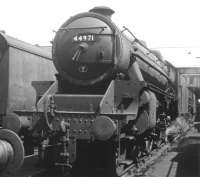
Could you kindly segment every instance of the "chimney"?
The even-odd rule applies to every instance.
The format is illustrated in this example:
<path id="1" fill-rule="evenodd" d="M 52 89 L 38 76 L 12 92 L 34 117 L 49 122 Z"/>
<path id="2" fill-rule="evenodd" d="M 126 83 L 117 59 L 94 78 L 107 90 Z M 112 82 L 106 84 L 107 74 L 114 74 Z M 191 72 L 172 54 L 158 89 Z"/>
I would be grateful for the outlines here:
<path id="1" fill-rule="evenodd" d="M 90 12 L 99 13 L 100 14 L 108 17 L 111 18 L 111 17 L 114 13 L 115 11 L 108 7 L 104 6 L 97 6 L 99 7 L 95 7 L 88 11 Z"/>

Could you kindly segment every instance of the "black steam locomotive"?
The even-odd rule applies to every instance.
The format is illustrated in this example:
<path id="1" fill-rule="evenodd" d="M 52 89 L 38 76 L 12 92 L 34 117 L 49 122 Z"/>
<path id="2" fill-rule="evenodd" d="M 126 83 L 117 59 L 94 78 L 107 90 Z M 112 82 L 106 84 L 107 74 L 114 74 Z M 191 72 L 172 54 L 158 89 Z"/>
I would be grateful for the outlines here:
<path id="1" fill-rule="evenodd" d="M 56 76 L 57 80 L 38 101 L 36 105 L 37 114 L 39 118 L 32 133 L 40 137 L 40 144 L 39 153 L 42 161 L 49 162 L 45 165 L 50 165 L 72 168 L 72 172 L 81 171 L 93 171 L 97 170 L 111 174 L 122 174 L 126 167 L 136 162 L 138 157 L 142 154 L 149 153 L 155 144 L 160 141 L 160 133 L 157 122 L 164 116 L 174 118 L 177 112 L 175 99 L 176 93 L 176 70 L 172 65 L 161 58 L 159 52 L 150 50 L 126 28 L 122 31 L 112 22 L 111 15 L 115 12 L 111 9 L 106 7 L 96 7 L 87 12 L 76 15 L 67 20 L 59 29 L 53 42 L 53 60 L 58 73 Z M 126 30 L 135 38 L 131 41 L 125 34 Z"/>
<path id="2" fill-rule="evenodd" d="M 160 143 L 160 131 L 158 122 L 166 117 L 175 118 L 177 113 L 176 106 L 176 70 L 172 65 L 161 58 L 159 52 L 150 50 L 126 28 L 122 31 L 112 22 L 111 17 L 114 12 L 112 9 L 105 7 L 95 7 L 88 12 L 79 14 L 72 17 L 63 24 L 57 32 L 53 43 L 53 47 L 52 51 L 54 64 L 58 72 L 56 75 L 56 80 L 47 90 L 43 95 L 38 94 L 36 106 L 31 133 L 32 137 L 38 145 L 40 159 L 47 167 L 56 166 L 64 168 L 69 168 L 73 172 L 101 172 L 111 175 L 116 174 L 120 175 L 141 156 L 149 153 L 154 146 Z M 133 41 L 124 34 L 128 32 L 133 36 Z M 34 85 L 40 85 L 43 83 L 35 81 Z M 35 86 L 39 94 L 41 88 Z"/>

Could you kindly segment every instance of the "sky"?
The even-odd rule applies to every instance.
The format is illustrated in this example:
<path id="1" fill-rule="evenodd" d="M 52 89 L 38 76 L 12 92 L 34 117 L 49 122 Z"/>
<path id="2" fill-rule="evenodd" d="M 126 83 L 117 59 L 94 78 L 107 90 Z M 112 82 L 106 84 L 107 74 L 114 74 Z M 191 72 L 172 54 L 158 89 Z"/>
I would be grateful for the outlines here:
<path id="1" fill-rule="evenodd" d="M 85 12 L 96 6 L 107 6 L 113 9 L 115 13 L 112 17 L 112 19 L 118 27 L 127 26 L 137 38 L 146 41 L 148 48 L 161 51 L 164 60 L 167 60 L 177 67 L 192 67 L 196 66 L 200 67 L 200 1 L 198 0 L 119 0 L 0 0 L 1 7 L 0 14 L 0 30 L 5 30 L 7 34 L 14 37 L 32 44 L 49 45 L 56 33 L 52 31 L 57 31 L 62 24 L 71 16 L 75 15 L 78 13 Z"/>

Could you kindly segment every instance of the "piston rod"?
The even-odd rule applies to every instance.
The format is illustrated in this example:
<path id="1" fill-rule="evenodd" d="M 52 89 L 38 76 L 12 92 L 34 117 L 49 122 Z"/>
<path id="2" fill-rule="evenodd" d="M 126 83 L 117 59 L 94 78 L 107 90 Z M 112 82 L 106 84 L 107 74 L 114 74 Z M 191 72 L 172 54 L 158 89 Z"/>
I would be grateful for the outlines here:
<path id="1" fill-rule="evenodd" d="M 14 156 L 14 151 L 11 144 L 5 140 L 0 140 L 0 173 L 9 165 L 9 161 L 10 162 L 13 160 Z"/>

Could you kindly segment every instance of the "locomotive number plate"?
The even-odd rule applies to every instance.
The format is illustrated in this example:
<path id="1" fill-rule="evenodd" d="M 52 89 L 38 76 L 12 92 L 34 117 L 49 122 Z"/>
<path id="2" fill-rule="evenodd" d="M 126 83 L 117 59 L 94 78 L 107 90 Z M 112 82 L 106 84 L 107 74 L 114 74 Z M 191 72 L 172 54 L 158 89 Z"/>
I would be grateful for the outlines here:
<path id="1" fill-rule="evenodd" d="M 73 37 L 73 41 L 76 42 L 91 42 L 95 41 L 95 36 L 92 34 L 80 34 L 82 35 L 77 35 Z"/>

